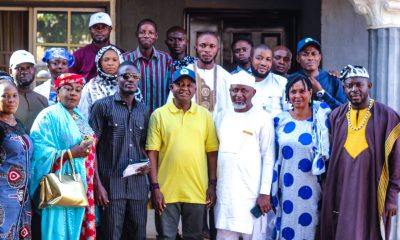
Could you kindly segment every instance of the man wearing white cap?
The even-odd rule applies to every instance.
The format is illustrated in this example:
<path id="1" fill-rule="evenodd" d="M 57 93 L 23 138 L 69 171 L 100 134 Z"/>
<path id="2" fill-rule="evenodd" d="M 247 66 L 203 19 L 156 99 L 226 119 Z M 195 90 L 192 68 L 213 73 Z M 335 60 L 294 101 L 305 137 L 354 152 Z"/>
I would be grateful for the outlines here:
<path id="1" fill-rule="evenodd" d="M 17 50 L 11 55 L 10 59 L 9 72 L 13 77 L 18 89 L 19 97 L 19 104 L 18 109 L 15 115 L 25 126 L 28 133 L 29 132 L 34 120 L 38 114 L 41 110 L 48 106 L 47 99 L 43 96 L 33 91 L 31 86 L 35 78 L 36 69 L 35 68 L 35 61 L 34 57 L 31 53 L 24 50 Z"/>
<path id="2" fill-rule="evenodd" d="M 110 45 L 109 39 L 112 28 L 112 22 L 110 17 L 107 13 L 101 12 L 93 14 L 90 18 L 89 25 L 89 29 L 92 39 L 92 43 L 87 45 L 86 46 L 75 51 L 73 55 L 75 59 L 75 63 L 69 70 L 70 73 L 76 73 L 81 75 L 85 77 L 86 81 L 88 81 L 94 77 L 95 77 L 97 73 L 96 68 L 95 58 L 99 50 L 103 47 Z"/>
<path id="3" fill-rule="evenodd" d="M 255 78 L 244 71 L 233 75 L 229 91 L 233 105 L 233 109 L 227 109 L 217 114 L 215 122 L 220 143 L 218 155 L 217 179 L 217 202 L 215 208 L 215 216 L 217 232 L 217 239 L 238 239 L 241 235 L 244 240 L 251 239 L 267 239 L 266 227 L 267 223 L 265 214 L 271 209 L 270 200 L 270 195 L 275 148 L 273 123 L 270 115 L 260 108 L 253 107 L 252 98 L 256 94 L 255 85 Z"/>

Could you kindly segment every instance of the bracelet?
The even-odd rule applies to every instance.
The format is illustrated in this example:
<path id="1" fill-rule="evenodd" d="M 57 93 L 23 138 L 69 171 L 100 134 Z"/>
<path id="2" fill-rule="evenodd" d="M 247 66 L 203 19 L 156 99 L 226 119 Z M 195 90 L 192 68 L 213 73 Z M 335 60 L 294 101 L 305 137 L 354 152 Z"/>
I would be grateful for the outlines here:
<path id="1" fill-rule="evenodd" d="M 72 160 L 73 158 L 72 153 L 70 149 L 68 149 L 67 152 L 69 159 Z"/>
<path id="2" fill-rule="evenodd" d="M 160 189 L 159 183 L 151 183 L 150 186 L 150 190 Z"/>
<path id="3" fill-rule="evenodd" d="M 216 186 L 217 184 L 217 179 L 209 179 L 208 184 L 209 185 Z"/>

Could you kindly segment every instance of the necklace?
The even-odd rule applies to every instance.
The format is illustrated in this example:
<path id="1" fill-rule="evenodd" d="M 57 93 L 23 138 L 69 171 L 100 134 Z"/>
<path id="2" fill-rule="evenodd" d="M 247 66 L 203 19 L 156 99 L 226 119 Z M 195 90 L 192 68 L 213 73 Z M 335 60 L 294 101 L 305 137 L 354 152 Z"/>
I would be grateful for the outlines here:
<path id="1" fill-rule="evenodd" d="M 75 113 L 71 113 L 72 118 L 76 121 L 79 119 L 77 115 Z"/>
<path id="2" fill-rule="evenodd" d="M 363 128 L 367 121 L 370 115 L 370 111 L 372 107 L 374 100 L 372 99 L 370 99 L 367 111 L 362 121 L 360 126 L 355 128 L 355 127 L 352 126 L 350 118 L 351 105 L 349 101 L 348 108 L 347 116 L 348 124 L 349 128 L 350 128 L 354 131 L 358 131 Z"/>

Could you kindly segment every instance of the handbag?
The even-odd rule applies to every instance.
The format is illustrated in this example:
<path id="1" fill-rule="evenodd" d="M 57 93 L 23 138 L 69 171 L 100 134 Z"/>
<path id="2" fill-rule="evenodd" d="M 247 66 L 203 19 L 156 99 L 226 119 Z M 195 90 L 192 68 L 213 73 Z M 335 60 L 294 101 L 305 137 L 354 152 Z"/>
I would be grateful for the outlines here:
<path id="1" fill-rule="evenodd" d="M 80 174 L 76 174 L 73 166 L 71 162 L 72 156 L 69 151 L 67 160 L 72 170 L 71 174 L 62 175 L 63 158 L 65 151 L 63 151 L 60 158 L 60 169 L 58 174 L 50 172 L 45 176 L 42 177 L 40 184 L 40 199 L 39 208 L 41 209 L 52 206 L 75 207 L 84 207 L 88 206 L 88 201 L 85 188 L 82 181 Z M 53 158 L 52 167 L 54 163 L 56 158 L 56 153 Z"/>

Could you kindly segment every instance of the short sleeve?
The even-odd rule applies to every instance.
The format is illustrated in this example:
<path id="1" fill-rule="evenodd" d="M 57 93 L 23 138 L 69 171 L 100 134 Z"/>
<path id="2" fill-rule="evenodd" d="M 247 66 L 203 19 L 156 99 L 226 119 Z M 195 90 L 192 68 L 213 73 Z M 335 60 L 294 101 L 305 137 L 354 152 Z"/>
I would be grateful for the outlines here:
<path id="1" fill-rule="evenodd" d="M 162 141 L 161 136 L 160 118 L 160 114 L 156 111 L 152 113 L 150 117 L 146 143 L 145 148 L 147 150 L 160 151 Z"/>

